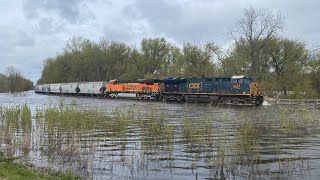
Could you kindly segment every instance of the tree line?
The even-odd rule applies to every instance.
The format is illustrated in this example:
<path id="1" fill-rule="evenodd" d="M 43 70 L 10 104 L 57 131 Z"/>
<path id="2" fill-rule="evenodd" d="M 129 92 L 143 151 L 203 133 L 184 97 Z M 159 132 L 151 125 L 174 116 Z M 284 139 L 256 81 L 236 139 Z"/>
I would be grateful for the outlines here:
<path id="1" fill-rule="evenodd" d="M 79 81 L 96 81 L 116 79 L 129 80 L 145 78 L 158 78 L 183 76 L 192 77 L 198 77 L 213 76 L 219 74 L 218 69 L 212 61 L 219 50 L 218 46 L 213 43 L 209 43 L 202 45 L 184 44 L 182 49 L 169 42 L 164 38 L 142 39 L 140 49 L 133 47 L 121 42 L 102 40 L 98 42 L 91 41 L 80 37 L 74 37 L 67 42 L 62 54 L 55 57 L 44 60 L 44 67 L 41 77 L 37 83 L 74 82 Z"/>
<path id="2" fill-rule="evenodd" d="M 10 67 L 7 67 L 4 74 L 0 74 L 0 93 L 7 92 L 12 92 L 10 93 L 25 91 L 33 89 L 33 83 L 31 80 L 27 79 L 22 75 L 21 71 L 13 66 L 8 66 Z"/>
<path id="3" fill-rule="evenodd" d="M 229 49 L 225 50 L 220 47 L 214 42 L 209 42 L 201 44 L 187 43 L 179 45 L 170 42 L 165 38 L 146 38 L 141 41 L 138 47 L 121 42 L 113 41 L 109 41 L 102 39 L 97 42 L 79 37 L 74 37 L 67 41 L 66 45 L 61 53 L 55 57 L 47 58 L 44 62 L 44 67 L 41 77 L 37 83 L 77 82 L 84 81 L 98 81 L 116 79 L 127 80 L 149 78 L 182 77 L 206 77 L 221 76 L 248 75 L 261 84 L 266 92 L 270 94 L 274 92 L 281 92 L 285 95 L 289 95 L 297 98 L 301 97 L 305 98 L 319 96 L 320 92 L 320 53 L 314 50 L 308 48 L 304 42 L 283 37 L 282 33 L 285 25 L 285 19 L 281 14 L 277 14 L 265 9 L 256 9 L 251 7 L 244 10 L 243 16 L 228 32 L 229 36 L 233 39 L 233 43 Z"/>

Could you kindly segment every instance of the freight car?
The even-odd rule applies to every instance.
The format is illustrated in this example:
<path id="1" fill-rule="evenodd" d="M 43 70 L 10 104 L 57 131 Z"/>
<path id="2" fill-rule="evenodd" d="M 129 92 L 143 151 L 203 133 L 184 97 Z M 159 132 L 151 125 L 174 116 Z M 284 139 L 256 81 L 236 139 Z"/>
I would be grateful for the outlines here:
<path id="1" fill-rule="evenodd" d="M 103 96 L 106 88 L 106 82 L 104 81 L 101 81 L 97 82 L 82 82 L 78 83 L 78 91 L 79 95 L 94 96 Z"/>
<path id="2" fill-rule="evenodd" d="M 42 84 L 41 91 L 41 92 L 46 94 L 50 93 L 50 84 L 44 84 L 43 86 Z"/>
<path id="3" fill-rule="evenodd" d="M 78 93 L 79 92 L 78 83 L 61 83 L 60 85 L 61 89 L 61 93 L 67 95 L 73 95 Z"/>
<path id="4" fill-rule="evenodd" d="M 42 91 L 42 86 L 44 85 L 36 85 L 34 88 L 35 93 L 41 93 Z"/>
<path id="5" fill-rule="evenodd" d="M 54 94 L 61 94 L 62 88 L 61 89 L 61 84 L 60 83 L 56 83 L 54 84 L 46 84 L 44 85 L 49 85 L 49 88 L 47 92 L 45 93 Z"/>
<path id="6" fill-rule="evenodd" d="M 104 94 L 106 83 L 105 81 L 102 81 L 98 82 L 89 82 L 69 83 L 59 83 L 49 84 L 35 85 L 34 89 L 35 93 L 49 94 L 64 95 L 72 95 L 93 96 L 103 96 Z"/>

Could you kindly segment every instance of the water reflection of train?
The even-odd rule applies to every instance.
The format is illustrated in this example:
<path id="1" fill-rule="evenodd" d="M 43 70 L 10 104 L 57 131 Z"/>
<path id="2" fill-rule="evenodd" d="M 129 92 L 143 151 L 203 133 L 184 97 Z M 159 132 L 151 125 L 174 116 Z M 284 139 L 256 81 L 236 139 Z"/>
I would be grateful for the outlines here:
<path id="1" fill-rule="evenodd" d="M 62 83 L 35 85 L 35 93 L 63 95 L 93 96 L 97 96 L 114 98 L 118 98 L 119 94 L 126 93 L 134 94 L 137 99 L 146 99 L 168 101 L 180 101 L 193 102 L 206 101 L 224 104 L 236 104 L 257 105 L 261 105 L 263 101 L 263 95 L 259 86 L 257 83 L 253 82 L 251 78 L 244 76 L 234 76 L 230 77 L 197 78 L 168 78 L 160 80 L 158 79 L 143 79 L 132 81 L 122 81 L 116 80 L 93 82 Z"/>

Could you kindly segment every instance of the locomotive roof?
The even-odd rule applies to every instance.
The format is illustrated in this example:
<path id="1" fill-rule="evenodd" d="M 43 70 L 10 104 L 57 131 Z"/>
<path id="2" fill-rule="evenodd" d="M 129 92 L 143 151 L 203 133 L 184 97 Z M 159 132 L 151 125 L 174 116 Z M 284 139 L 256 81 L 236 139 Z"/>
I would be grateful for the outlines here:
<path id="1" fill-rule="evenodd" d="M 161 81 L 164 82 L 173 82 L 171 83 L 176 82 L 183 82 L 187 79 L 186 78 L 182 78 L 178 77 L 176 78 L 166 78 Z"/>
<path id="2" fill-rule="evenodd" d="M 113 79 L 115 80 L 110 80 L 109 83 L 115 83 L 113 82 L 120 83 L 154 83 L 161 82 L 161 80 L 159 79 L 145 79 L 129 80 L 121 80 Z"/>
<path id="3" fill-rule="evenodd" d="M 139 79 L 136 81 L 140 82 L 149 83 L 156 83 L 162 81 L 159 79 Z"/>
<path id="4" fill-rule="evenodd" d="M 246 76 L 241 75 L 239 76 L 233 76 L 230 78 L 235 79 L 241 79 L 245 77 Z"/>
<path id="5" fill-rule="evenodd" d="M 240 79 L 245 78 L 249 78 L 249 77 L 242 75 L 241 76 L 237 76 L 227 77 L 226 76 L 224 77 L 220 76 L 222 77 L 203 77 L 199 78 L 195 77 L 187 77 L 189 78 L 182 77 L 170 78 L 166 78 L 162 80 L 161 81 L 161 82 L 168 83 L 177 83 L 189 81 L 191 80 L 192 81 L 198 81 L 196 80 L 201 81 L 201 80 L 208 81 L 221 81 L 223 79 L 229 79 L 229 80 L 226 81 L 230 81 L 230 79 Z"/>

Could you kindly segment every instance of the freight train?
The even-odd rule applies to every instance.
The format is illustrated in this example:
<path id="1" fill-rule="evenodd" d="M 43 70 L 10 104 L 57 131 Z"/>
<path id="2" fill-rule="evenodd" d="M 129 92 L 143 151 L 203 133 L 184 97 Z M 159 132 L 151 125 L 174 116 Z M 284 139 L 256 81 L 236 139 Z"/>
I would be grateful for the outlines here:
<path id="1" fill-rule="evenodd" d="M 93 82 L 66 83 L 44 84 L 35 86 L 35 93 L 63 95 L 92 96 L 96 96 L 110 98 L 119 98 L 119 94 L 124 93 L 134 94 L 137 99 L 146 99 L 162 101 L 208 102 L 212 102 L 222 104 L 251 105 L 261 105 L 263 102 L 263 94 L 260 87 L 257 83 L 253 82 L 251 78 L 246 76 L 234 76 L 230 77 L 195 78 L 176 78 L 154 79 L 143 79 L 131 81 L 122 81 L 116 80 Z"/>

